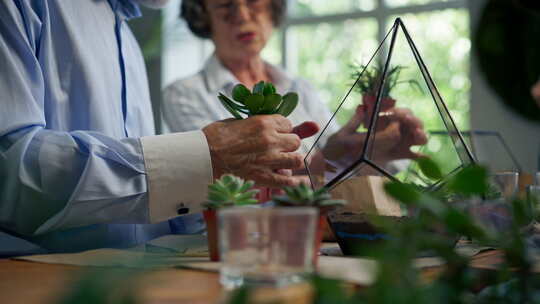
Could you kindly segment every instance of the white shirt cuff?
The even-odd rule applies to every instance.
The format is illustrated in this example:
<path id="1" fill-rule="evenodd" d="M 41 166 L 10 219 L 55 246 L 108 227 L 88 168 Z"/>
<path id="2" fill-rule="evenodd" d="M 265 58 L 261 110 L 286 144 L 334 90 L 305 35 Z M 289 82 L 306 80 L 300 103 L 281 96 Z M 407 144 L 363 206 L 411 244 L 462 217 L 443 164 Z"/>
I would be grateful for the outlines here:
<path id="1" fill-rule="evenodd" d="M 211 160 L 206 137 L 202 131 L 191 131 L 193 132 L 176 133 L 154 136 L 142 137 L 141 142 L 146 170 L 149 198 L 149 219 L 151 223 L 159 222 L 177 216 L 179 209 L 187 208 L 186 213 L 193 213 L 202 211 L 201 203 L 205 201 L 207 194 L 207 187 L 213 181 Z"/>

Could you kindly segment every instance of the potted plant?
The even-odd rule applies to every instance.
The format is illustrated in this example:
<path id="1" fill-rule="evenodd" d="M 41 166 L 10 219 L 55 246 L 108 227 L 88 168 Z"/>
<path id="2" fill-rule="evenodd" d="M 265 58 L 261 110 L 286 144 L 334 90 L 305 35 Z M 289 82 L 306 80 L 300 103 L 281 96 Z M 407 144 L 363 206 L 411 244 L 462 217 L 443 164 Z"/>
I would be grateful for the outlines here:
<path id="1" fill-rule="evenodd" d="M 283 189 L 285 193 L 284 195 L 274 196 L 273 199 L 277 206 L 292 207 L 316 207 L 319 211 L 319 218 L 317 227 L 314 250 L 315 248 L 314 263 L 316 265 L 318 258 L 318 254 L 322 241 L 323 233 L 328 227 L 326 216 L 329 211 L 338 206 L 346 205 L 346 200 L 339 200 L 333 199 L 325 187 L 318 190 L 314 190 L 310 187 L 304 184 L 301 184 L 296 187 L 286 187 Z"/>
<path id="2" fill-rule="evenodd" d="M 232 100 L 220 92 L 218 98 L 224 107 L 237 119 L 243 119 L 243 114 L 248 117 L 256 115 L 264 115 L 279 114 L 286 117 L 291 114 L 298 104 L 298 94 L 294 92 L 289 92 L 282 96 L 276 92 L 275 86 L 269 82 L 261 81 L 254 85 L 252 92 L 242 84 L 237 84 L 232 91 Z M 265 187 L 259 187 L 260 192 L 257 197 L 259 202 L 264 202 L 270 199 L 270 189 Z"/>
<path id="3" fill-rule="evenodd" d="M 204 204 L 205 209 L 203 213 L 207 229 L 208 245 L 211 261 L 219 261 L 217 222 L 216 210 L 221 208 L 235 206 L 243 206 L 257 203 L 255 196 L 259 190 L 253 189 L 254 181 L 245 181 L 238 177 L 231 175 L 224 175 L 212 184 L 208 186 L 208 199 Z"/>
<path id="4" fill-rule="evenodd" d="M 263 115 L 280 114 L 286 117 L 291 114 L 298 104 L 298 94 L 294 92 L 289 92 L 282 96 L 276 92 L 275 86 L 269 82 L 261 81 L 254 85 L 252 92 L 242 84 L 237 84 L 232 91 L 232 100 L 220 92 L 218 98 L 226 109 L 237 119 L 243 119 L 242 113 L 248 117 L 255 115 Z"/>
<path id="5" fill-rule="evenodd" d="M 356 64 L 351 67 L 355 70 L 351 73 L 351 79 L 356 82 L 354 90 L 362 95 L 362 102 L 364 106 L 365 118 L 364 125 L 368 126 L 374 109 L 377 95 L 383 76 L 383 67 L 377 64 L 370 66 Z M 389 67 L 387 74 L 386 81 L 382 90 L 381 104 L 380 111 L 387 111 L 395 106 L 396 101 L 390 95 L 391 91 L 398 85 L 404 83 L 413 85 L 420 90 L 422 89 L 416 80 L 400 80 L 401 71 L 405 69 L 406 67 L 399 65 Z"/>

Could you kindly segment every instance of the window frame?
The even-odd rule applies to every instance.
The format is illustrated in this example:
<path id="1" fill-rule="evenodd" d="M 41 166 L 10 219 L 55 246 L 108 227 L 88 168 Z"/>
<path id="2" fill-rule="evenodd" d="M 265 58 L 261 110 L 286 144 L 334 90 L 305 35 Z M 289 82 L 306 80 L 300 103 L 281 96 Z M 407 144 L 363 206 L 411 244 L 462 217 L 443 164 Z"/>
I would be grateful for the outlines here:
<path id="1" fill-rule="evenodd" d="M 374 10 L 368 11 L 355 10 L 351 12 L 298 17 L 289 15 L 279 30 L 281 34 L 280 48 L 281 56 L 281 64 L 285 69 L 289 69 L 294 63 L 288 55 L 288 49 L 292 47 L 288 37 L 289 31 L 293 26 L 310 25 L 324 23 L 334 23 L 343 22 L 347 20 L 372 19 L 376 19 L 378 27 L 377 32 L 377 40 L 382 42 L 387 32 L 387 24 L 388 18 L 395 15 L 412 14 L 439 11 L 450 9 L 465 9 L 469 11 L 469 6 L 466 0 L 452 0 L 414 5 L 405 5 L 397 7 L 390 7 L 386 5 L 385 0 L 375 0 L 377 5 Z M 288 14 L 290 14 L 291 7 L 294 0 L 287 0 L 289 10 Z"/>

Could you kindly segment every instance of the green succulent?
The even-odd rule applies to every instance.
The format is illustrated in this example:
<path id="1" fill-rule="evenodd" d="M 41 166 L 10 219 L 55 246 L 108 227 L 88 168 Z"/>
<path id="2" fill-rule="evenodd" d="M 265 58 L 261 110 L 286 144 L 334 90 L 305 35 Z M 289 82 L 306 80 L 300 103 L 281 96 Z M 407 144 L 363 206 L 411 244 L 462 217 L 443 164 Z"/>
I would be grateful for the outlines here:
<path id="1" fill-rule="evenodd" d="M 285 187 L 283 190 L 285 191 L 285 195 L 275 196 L 273 198 L 274 202 L 281 206 L 301 206 L 324 207 L 329 207 L 338 206 L 346 204 L 346 201 L 333 199 L 325 187 L 315 191 L 305 184 L 301 184 L 296 187 Z"/>
<path id="2" fill-rule="evenodd" d="M 204 203 L 204 207 L 211 209 L 218 209 L 223 207 L 248 205 L 257 203 L 255 196 L 259 191 L 255 189 L 252 189 L 254 185 L 254 181 L 245 181 L 242 179 L 233 175 L 224 175 L 212 184 L 208 186 L 208 200 Z"/>
<path id="3" fill-rule="evenodd" d="M 243 119 L 242 114 L 249 116 L 264 114 L 280 114 L 286 117 L 291 114 L 298 104 L 298 94 L 294 92 L 290 92 L 282 96 L 276 92 L 274 85 L 269 82 L 261 81 L 254 85 L 252 92 L 242 84 L 237 84 L 232 91 L 232 100 L 220 92 L 218 98 L 225 108 L 237 119 Z"/>
<path id="4" fill-rule="evenodd" d="M 350 67 L 354 70 L 351 74 L 351 79 L 354 81 L 358 80 L 354 88 L 358 93 L 364 94 L 376 95 L 380 85 L 381 79 L 382 81 L 383 68 L 379 63 L 371 66 L 356 64 Z M 400 84 L 406 83 L 422 91 L 422 90 L 419 84 L 416 80 L 400 80 L 401 71 L 405 69 L 405 66 L 398 65 L 388 68 L 387 77 L 382 93 L 382 97 L 385 98 L 389 97 L 393 88 Z"/>

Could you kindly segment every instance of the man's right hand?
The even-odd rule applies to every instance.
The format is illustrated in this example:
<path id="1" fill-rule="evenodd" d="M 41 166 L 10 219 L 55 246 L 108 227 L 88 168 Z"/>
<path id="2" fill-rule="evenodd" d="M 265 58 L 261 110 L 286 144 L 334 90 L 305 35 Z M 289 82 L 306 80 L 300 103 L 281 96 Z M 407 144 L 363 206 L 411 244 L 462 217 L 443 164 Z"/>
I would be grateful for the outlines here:
<path id="1" fill-rule="evenodd" d="M 303 168 L 303 156 L 295 151 L 299 148 L 301 138 L 312 136 L 319 130 L 314 122 L 306 122 L 294 128 L 289 120 L 280 115 L 259 115 L 242 120 L 226 120 L 212 123 L 202 129 L 208 141 L 213 169 L 214 178 L 218 178 L 222 175 L 228 173 L 247 179 L 254 180 L 258 186 L 276 187 L 295 186 L 302 182 L 306 182 L 305 177 L 288 175 L 278 173 L 283 169 L 290 169 L 294 170 Z"/>

